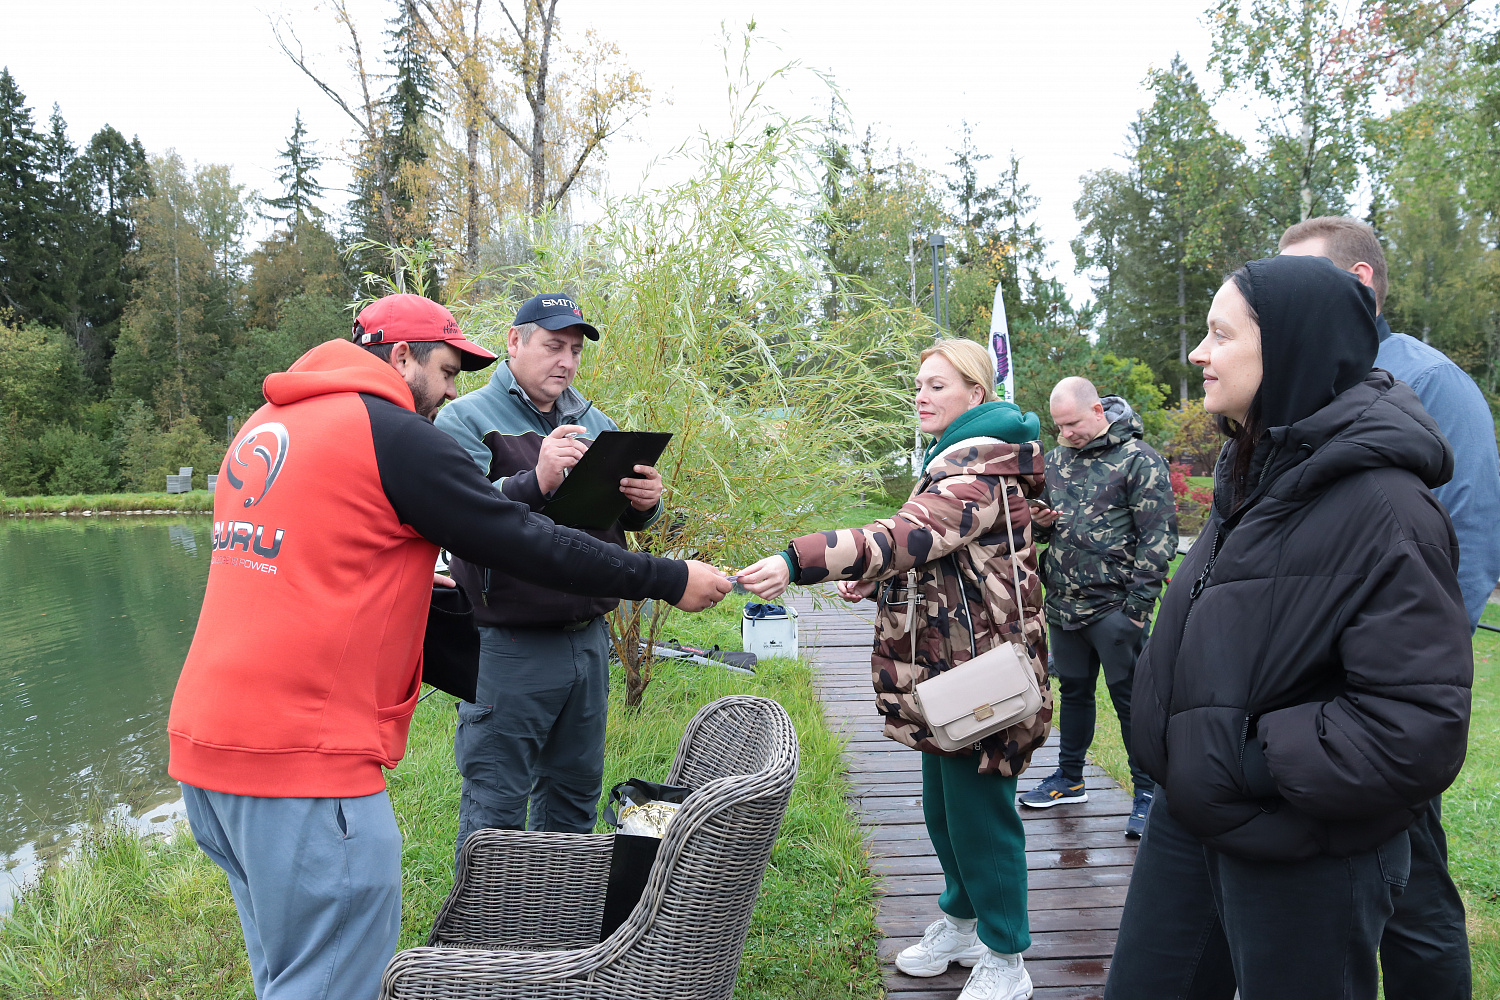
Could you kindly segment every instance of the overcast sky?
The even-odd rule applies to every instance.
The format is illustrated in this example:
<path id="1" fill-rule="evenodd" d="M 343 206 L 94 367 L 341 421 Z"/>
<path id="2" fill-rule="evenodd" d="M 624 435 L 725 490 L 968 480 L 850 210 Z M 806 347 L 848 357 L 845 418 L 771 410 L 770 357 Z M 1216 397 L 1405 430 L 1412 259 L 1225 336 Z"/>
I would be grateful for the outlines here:
<path id="1" fill-rule="evenodd" d="M 1072 208 L 1082 173 L 1119 162 L 1127 126 L 1146 100 L 1142 78 L 1180 52 L 1205 85 L 1209 36 L 1201 15 L 1207 0 L 1012 2 L 781 0 L 695 2 L 560 0 L 565 33 L 575 39 L 588 27 L 616 43 L 659 100 L 609 152 L 605 167 L 611 192 L 634 191 L 651 160 L 702 130 L 720 131 L 727 107 L 720 25 L 738 31 L 753 18 L 757 25 L 759 63 L 766 69 L 794 60 L 807 68 L 771 94 L 773 104 L 786 114 L 826 115 L 828 91 L 811 69 L 833 76 L 861 133 L 868 124 L 930 168 L 944 165 L 966 119 L 996 172 L 1011 148 L 1022 158 L 1022 176 L 1041 200 L 1039 218 L 1062 276 L 1078 295 L 1087 287 L 1073 275 L 1068 242 L 1078 231 Z M 305 0 L 109 0 L 0 0 L 0 60 L 15 76 L 41 123 L 57 103 L 77 144 L 105 123 L 140 139 L 151 153 L 174 147 L 189 163 L 230 163 L 238 180 L 256 189 L 271 189 L 275 162 L 298 109 L 324 153 L 335 153 L 352 133 L 351 122 L 277 51 L 268 21 L 286 17 L 330 78 L 347 80 L 336 47 L 341 38 L 328 12 Z M 369 48 L 376 48 L 393 0 L 353 0 Z M 1231 99 L 1216 108 L 1227 128 L 1248 139 L 1254 124 Z M 324 183 L 344 183 L 348 173 L 329 168 Z"/>

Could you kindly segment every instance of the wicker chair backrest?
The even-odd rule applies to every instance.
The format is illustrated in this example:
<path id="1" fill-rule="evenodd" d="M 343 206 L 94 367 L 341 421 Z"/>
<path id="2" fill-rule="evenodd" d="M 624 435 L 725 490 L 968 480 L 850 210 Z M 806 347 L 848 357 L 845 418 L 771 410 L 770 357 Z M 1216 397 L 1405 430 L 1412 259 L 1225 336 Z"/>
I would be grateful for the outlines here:
<path id="1" fill-rule="evenodd" d="M 684 730 L 667 783 L 687 786 L 695 790 L 715 779 L 731 775 L 751 775 L 771 767 L 774 755 L 779 751 L 772 730 L 775 724 L 774 715 L 763 703 L 769 700 L 744 696 L 733 696 L 719 699 L 703 707 Z"/>

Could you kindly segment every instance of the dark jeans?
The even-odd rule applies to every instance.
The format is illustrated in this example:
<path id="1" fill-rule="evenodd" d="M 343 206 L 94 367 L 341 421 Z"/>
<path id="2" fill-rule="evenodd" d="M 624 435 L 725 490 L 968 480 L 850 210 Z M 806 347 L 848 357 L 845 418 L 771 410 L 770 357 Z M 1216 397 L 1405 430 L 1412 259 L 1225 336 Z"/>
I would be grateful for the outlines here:
<path id="1" fill-rule="evenodd" d="M 1386 925 L 1379 945 L 1385 1000 L 1469 1000 L 1472 996 L 1472 975 L 1463 903 L 1447 869 L 1446 837 L 1440 820 L 1440 798 L 1433 798 L 1408 831 L 1412 857 L 1410 882 L 1395 903 L 1395 911 Z"/>
<path id="2" fill-rule="evenodd" d="M 1346 858 L 1320 857 L 1302 861 L 1254 861 L 1234 857 L 1206 847 L 1171 817 L 1165 792 L 1158 788 L 1135 863 L 1105 993 L 1106 1000 L 1232 1000 L 1237 989 L 1240 1000 L 1375 1000 L 1377 989 L 1376 951 L 1383 928 L 1408 877 L 1411 860 L 1407 833 L 1401 833 L 1377 849 Z"/>
<path id="3" fill-rule="evenodd" d="M 586 629 L 571 632 L 546 628 L 481 627 L 481 653 L 476 704 L 459 702 L 454 754 L 462 780 L 456 851 L 476 829 L 490 828 L 579 833 L 592 833 L 601 791 L 608 701 L 608 659 L 610 644 L 606 622 L 601 617 Z"/>
<path id="4" fill-rule="evenodd" d="M 1065 630 L 1055 625 L 1050 627 L 1050 648 L 1054 669 L 1059 679 L 1061 708 L 1059 757 L 1061 770 L 1072 782 L 1082 780 L 1086 752 L 1092 743 L 1096 722 L 1095 696 L 1098 674 L 1101 664 L 1119 722 L 1136 793 L 1153 791 L 1155 782 L 1141 769 L 1130 750 L 1130 701 L 1136 662 L 1144 646 L 1147 630 L 1134 625 L 1121 610 L 1096 619 L 1078 630 Z"/>

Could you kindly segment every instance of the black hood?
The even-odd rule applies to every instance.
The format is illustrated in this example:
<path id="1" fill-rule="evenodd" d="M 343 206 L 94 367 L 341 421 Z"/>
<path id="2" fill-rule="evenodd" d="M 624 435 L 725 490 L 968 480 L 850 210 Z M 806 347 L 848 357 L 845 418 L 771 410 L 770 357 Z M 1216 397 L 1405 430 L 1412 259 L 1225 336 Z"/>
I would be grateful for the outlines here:
<path id="1" fill-rule="evenodd" d="M 1252 463 L 1252 471 L 1267 497 L 1289 502 L 1305 502 L 1327 490 L 1335 481 L 1364 470 L 1388 467 L 1410 470 L 1431 490 L 1448 482 L 1454 473 L 1453 449 L 1413 390 L 1382 369 L 1373 369 L 1358 383 L 1312 414 L 1290 425 L 1272 428 L 1259 442 Z M 1222 521 L 1234 511 L 1218 484 L 1225 481 L 1234 448 L 1233 442 L 1222 451 L 1215 470 L 1215 509 Z"/>
<path id="2" fill-rule="evenodd" d="M 1373 366 L 1379 346 L 1373 293 L 1350 274 L 1323 257 L 1277 256 L 1247 263 L 1251 286 L 1250 303 L 1259 320 L 1263 371 L 1260 393 L 1262 427 L 1273 428 L 1295 424 L 1325 407 L 1346 390 L 1362 382 Z"/>
<path id="3" fill-rule="evenodd" d="M 1273 482 L 1267 495 L 1290 501 L 1306 500 L 1326 490 L 1337 480 L 1363 470 L 1388 467 L 1410 470 L 1431 490 L 1449 481 L 1453 471 L 1453 449 L 1415 393 L 1384 370 L 1374 369 L 1356 385 L 1311 416 L 1292 425 L 1272 429 L 1269 435 L 1277 453 L 1268 476 Z"/>

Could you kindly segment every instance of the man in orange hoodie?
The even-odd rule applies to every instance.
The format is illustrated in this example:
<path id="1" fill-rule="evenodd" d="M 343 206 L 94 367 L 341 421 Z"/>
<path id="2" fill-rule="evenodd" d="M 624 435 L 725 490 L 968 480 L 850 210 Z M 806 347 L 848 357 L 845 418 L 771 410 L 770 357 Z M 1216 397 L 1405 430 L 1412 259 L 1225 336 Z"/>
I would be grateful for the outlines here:
<path id="1" fill-rule="evenodd" d="M 267 402 L 246 424 L 221 464 L 214 510 L 214 551 L 202 610 L 169 718 L 170 774 L 180 782 L 197 843 L 226 871 L 241 920 L 257 995 L 263 1000 L 372 999 L 397 941 L 400 922 L 400 837 L 382 773 L 401 759 L 421 683 L 421 647 L 438 548 L 565 593 L 665 601 L 694 612 L 718 603 L 731 584 L 711 566 L 635 553 L 560 526 L 499 494 L 460 446 L 430 422 L 444 401 L 453 398 L 456 374 L 492 364 L 496 356 L 465 339 L 449 311 L 420 296 L 401 294 L 379 299 L 356 317 L 353 342 L 325 342 L 264 383 Z"/>

